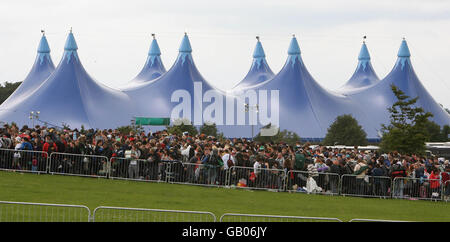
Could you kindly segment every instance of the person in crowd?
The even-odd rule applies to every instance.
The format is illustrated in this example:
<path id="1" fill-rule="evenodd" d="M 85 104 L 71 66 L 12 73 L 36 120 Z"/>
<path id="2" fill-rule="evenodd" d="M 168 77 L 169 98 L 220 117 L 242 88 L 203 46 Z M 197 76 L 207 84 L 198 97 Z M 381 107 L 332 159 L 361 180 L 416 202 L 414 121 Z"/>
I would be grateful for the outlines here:
<path id="1" fill-rule="evenodd" d="M 236 163 L 235 158 L 231 153 L 229 149 L 225 149 L 223 154 L 222 159 L 224 166 L 224 170 L 226 170 L 234 166 L 235 166 Z"/>
<path id="2" fill-rule="evenodd" d="M 402 164 L 402 162 L 397 159 L 395 159 L 390 169 L 390 175 L 394 185 L 393 190 L 393 197 L 396 198 L 403 198 L 404 180 L 405 177 L 407 177 L 406 169 L 405 168 Z"/>
<path id="3" fill-rule="evenodd" d="M 438 168 L 434 167 L 429 177 L 430 188 L 430 192 L 431 198 L 432 198 L 436 199 L 440 197 L 440 192 L 441 194 L 440 187 L 441 189 L 440 171 Z M 429 195 L 428 197 L 430 197 Z"/>
<path id="4" fill-rule="evenodd" d="M 444 201 L 449 201 L 450 197 L 450 165 L 448 160 L 445 161 L 446 165 L 445 168 L 443 172 L 441 172 L 441 180 L 444 190 Z"/>
<path id="5" fill-rule="evenodd" d="M 366 175 L 368 172 L 369 167 L 367 163 L 366 159 L 360 158 L 359 157 L 357 163 L 354 168 L 354 173 L 356 181 L 355 186 L 357 196 L 358 195 L 368 195 L 366 194 L 367 188 L 366 190 L 368 181 L 366 179 Z"/>
<path id="6" fill-rule="evenodd" d="M 335 193 L 337 185 L 333 175 L 342 176 L 342 193 L 347 194 L 349 188 L 357 184 L 359 188 L 349 192 L 375 196 L 393 195 L 397 197 L 411 196 L 430 199 L 443 186 L 443 197 L 447 199 L 450 192 L 448 178 L 449 161 L 435 156 L 426 156 L 414 154 L 401 154 L 395 151 L 383 154 L 376 150 L 363 150 L 357 147 L 347 149 L 297 142 L 290 144 L 279 142 L 261 142 L 245 139 L 224 139 L 201 134 L 197 135 L 185 134 L 181 135 L 171 134 L 166 130 L 148 133 L 140 132 L 122 132 L 117 129 L 99 130 L 60 129 L 37 125 L 33 127 L 4 124 L 0 129 L 0 156 L 8 159 L 0 159 L 0 168 L 41 171 L 46 169 L 47 161 L 52 153 L 59 152 L 52 157 L 74 167 L 62 166 L 61 171 L 87 175 L 101 175 L 109 170 L 111 176 L 126 178 L 164 179 L 166 175 L 165 162 L 190 163 L 191 170 L 182 165 L 182 174 L 177 178 L 186 183 L 191 177 L 199 178 L 198 183 L 213 185 L 223 185 L 227 171 L 231 171 L 230 178 L 231 185 L 237 185 L 240 180 L 244 180 L 249 187 L 279 188 L 284 182 L 290 190 L 295 186 L 304 187 L 309 176 L 316 180 L 320 187 Z M 73 158 L 59 158 L 59 153 L 72 154 Z M 36 155 L 25 158 L 24 153 L 38 151 Z M 93 155 L 107 158 L 95 159 Z M 131 159 L 131 150 L 135 155 Z M 229 169 L 234 165 L 237 169 Z M 215 154 L 219 159 L 212 158 Z M 391 181 L 394 186 L 390 187 Z"/>
<path id="7" fill-rule="evenodd" d="M 221 158 L 218 153 L 218 149 L 216 148 L 211 149 L 207 148 L 206 150 L 205 148 L 205 154 L 203 158 L 202 157 L 202 162 L 204 165 L 206 173 L 207 180 L 207 184 L 210 185 L 215 185 L 217 181 L 217 177 L 220 169 L 222 168 L 223 170 L 223 163 Z"/>
<path id="8" fill-rule="evenodd" d="M 373 194 L 377 196 L 381 196 L 385 197 L 387 194 L 386 185 L 387 179 L 386 181 L 387 174 L 388 176 L 386 169 L 383 169 L 383 161 L 375 162 L 375 166 L 370 173 L 371 173 L 373 186 Z"/>
<path id="9" fill-rule="evenodd" d="M 45 142 L 42 149 L 45 153 L 43 153 L 44 157 L 47 158 L 47 154 L 50 155 L 54 152 L 58 152 L 58 149 L 56 144 L 52 139 L 50 135 L 46 135 L 48 136 L 45 136 Z"/>
<path id="10" fill-rule="evenodd" d="M 138 150 L 136 145 L 132 145 L 131 148 L 132 149 L 125 152 L 125 157 L 130 160 L 129 161 L 128 172 L 128 177 L 131 179 L 136 179 L 139 177 L 138 160 L 140 156 L 140 151 Z"/>

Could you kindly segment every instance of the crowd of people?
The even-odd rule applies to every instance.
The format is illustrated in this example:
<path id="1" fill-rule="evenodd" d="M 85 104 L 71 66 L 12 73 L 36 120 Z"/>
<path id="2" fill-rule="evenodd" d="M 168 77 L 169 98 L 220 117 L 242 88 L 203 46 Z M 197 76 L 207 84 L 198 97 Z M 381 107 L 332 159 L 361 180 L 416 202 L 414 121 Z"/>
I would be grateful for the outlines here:
<path id="1" fill-rule="evenodd" d="M 26 159 L 16 151 L 12 160 L 6 159 L 4 150 L 0 159 L 0 168 L 38 170 L 46 166 L 46 158 L 53 153 L 63 153 L 107 157 L 107 160 L 96 159 L 77 167 L 77 161 L 64 158 L 64 163 L 54 164 L 54 169 L 65 172 L 69 169 L 74 173 L 77 169 L 90 175 L 97 175 L 107 169 L 107 161 L 111 161 L 110 166 L 112 176 L 136 179 L 159 179 L 163 176 L 169 176 L 176 181 L 185 182 L 197 182 L 210 185 L 224 185 L 228 170 L 234 167 L 229 175 L 233 185 L 278 189 L 285 186 L 291 191 L 316 191 L 336 193 L 338 188 L 338 179 L 344 175 L 350 175 L 352 187 L 345 192 L 368 193 L 388 194 L 397 191 L 393 196 L 430 197 L 443 195 L 447 200 L 450 194 L 449 182 L 450 162 L 434 156 L 427 157 L 413 154 L 401 154 L 394 152 L 383 154 L 376 150 L 342 149 L 298 142 L 294 144 L 281 143 L 262 143 L 243 138 L 233 139 L 220 139 L 202 134 L 192 136 L 185 132 L 181 135 L 170 134 L 166 130 L 150 133 L 132 131 L 124 133 L 116 129 L 100 130 L 57 129 L 40 126 L 30 127 L 5 124 L 0 130 L 0 149 L 39 151 L 43 152 Z M 387 180 L 401 177 L 414 178 L 412 182 L 399 182 L 390 187 Z M 175 169 L 169 174 L 164 173 L 163 163 L 173 162 Z M 440 194 L 441 185 L 445 187 L 444 194 Z"/>

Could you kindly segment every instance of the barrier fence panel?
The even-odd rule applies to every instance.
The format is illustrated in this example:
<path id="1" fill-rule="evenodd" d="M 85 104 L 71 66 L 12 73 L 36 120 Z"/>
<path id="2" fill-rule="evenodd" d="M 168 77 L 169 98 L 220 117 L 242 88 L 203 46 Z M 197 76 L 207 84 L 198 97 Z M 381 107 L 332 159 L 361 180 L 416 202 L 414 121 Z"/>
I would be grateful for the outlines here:
<path id="1" fill-rule="evenodd" d="M 287 177 L 287 183 L 286 190 L 290 192 L 315 193 L 323 194 L 338 195 L 339 193 L 340 176 L 338 174 L 330 173 L 315 173 L 313 174 L 306 171 L 297 171 L 293 170 L 288 172 Z"/>
<path id="2" fill-rule="evenodd" d="M 96 208 L 93 213 L 93 222 L 216 222 L 216 218 L 214 214 L 210 212 L 196 211 L 172 210 L 153 209 L 137 208 L 132 208 L 110 207 L 102 206 Z"/>
<path id="3" fill-rule="evenodd" d="M 439 179 L 424 179 L 404 177 L 398 177 L 393 180 L 393 192 L 392 197 L 395 198 L 417 200 L 442 200 L 443 190 L 443 185 Z"/>
<path id="4" fill-rule="evenodd" d="M 244 167 L 234 166 L 230 169 L 229 179 L 228 177 L 230 186 L 235 186 L 241 188 L 258 189 L 274 191 L 284 191 L 287 174 L 285 170 L 274 169 L 260 168 L 256 169 L 252 167 Z"/>
<path id="5" fill-rule="evenodd" d="M 6 149 L 0 149 L 0 170 L 11 170 L 24 172 L 28 172 L 45 173 L 47 168 L 47 161 L 48 153 L 41 151 L 20 150 Z"/>
<path id="6" fill-rule="evenodd" d="M 172 162 L 170 165 L 170 171 L 171 175 L 167 182 L 171 183 L 184 184 L 222 187 L 227 185 L 228 170 L 218 166 L 213 166 L 204 164 L 176 162 Z"/>
<path id="7" fill-rule="evenodd" d="M 289 216 L 275 215 L 270 215 L 248 214 L 243 214 L 225 213 L 220 218 L 220 222 L 343 222 L 336 218 L 314 217 Z"/>
<path id="8" fill-rule="evenodd" d="M 412 221 L 407 221 L 391 220 L 386 220 L 370 219 L 352 219 L 348 222 L 410 222 Z"/>
<path id="9" fill-rule="evenodd" d="M 32 203 L 0 201 L 0 222 L 89 222 L 90 218 L 90 210 L 85 206 L 76 205 L 58 204 Z"/>
<path id="10" fill-rule="evenodd" d="M 103 156 L 90 155 L 74 154 L 54 152 L 50 154 L 49 167 L 49 173 L 54 174 L 59 174 L 80 176 L 99 177 L 107 177 L 109 170 L 109 162 L 107 157 Z"/>
<path id="11" fill-rule="evenodd" d="M 144 181 L 152 181 L 156 182 L 165 181 L 165 175 L 167 163 L 162 162 L 158 162 L 150 160 L 140 159 L 134 159 L 126 158 L 112 157 L 110 160 L 110 178 L 117 179 L 135 180 Z"/>
<path id="12" fill-rule="evenodd" d="M 443 191 L 444 189 L 443 196 L 444 201 L 448 202 L 449 200 L 450 202 L 450 180 L 449 180 L 444 183 Z"/>
<path id="13" fill-rule="evenodd" d="M 392 182 L 390 177 L 378 176 L 367 176 L 360 178 L 355 175 L 342 175 L 341 180 L 341 185 L 340 189 L 341 195 L 367 197 L 374 197 L 387 198 L 391 196 L 392 186 Z"/>

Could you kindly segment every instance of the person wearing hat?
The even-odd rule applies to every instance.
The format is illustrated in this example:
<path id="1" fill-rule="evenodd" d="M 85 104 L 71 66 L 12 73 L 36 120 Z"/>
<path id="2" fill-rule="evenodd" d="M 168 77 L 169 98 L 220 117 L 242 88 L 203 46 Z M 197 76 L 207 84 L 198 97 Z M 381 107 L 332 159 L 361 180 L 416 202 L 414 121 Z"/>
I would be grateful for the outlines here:
<path id="1" fill-rule="evenodd" d="M 367 172 L 368 174 L 369 167 L 364 159 L 360 158 L 359 157 L 356 166 L 355 164 L 354 171 L 354 175 L 356 175 L 356 191 L 358 195 L 365 195 L 366 189 L 366 182 L 365 180 Z"/>

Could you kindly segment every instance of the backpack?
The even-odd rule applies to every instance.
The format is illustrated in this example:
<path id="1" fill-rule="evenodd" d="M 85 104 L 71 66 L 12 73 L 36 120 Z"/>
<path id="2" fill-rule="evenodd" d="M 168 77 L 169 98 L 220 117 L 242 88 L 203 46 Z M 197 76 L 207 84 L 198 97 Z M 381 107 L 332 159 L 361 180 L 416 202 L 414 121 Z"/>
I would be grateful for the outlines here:
<path id="1" fill-rule="evenodd" d="M 391 178 L 401 177 L 405 177 L 405 172 L 401 165 L 395 164 L 394 164 L 392 168 L 393 168 L 392 172 L 391 173 Z"/>
<path id="2" fill-rule="evenodd" d="M 300 170 L 300 171 L 304 170 L 304 166 L 305 166 L 306 159 L 304 155 L 300 153 L 296 153 L 295 156 L 294 170 Z"/>
<path id="3" fill-rule="evenodd" d="M 231 161 L 231 156 L 229 153 L 227 164 L 228 168 L 232 168 L 230 167 L 234 166 L 234 164 L 232 160 Z"/>

